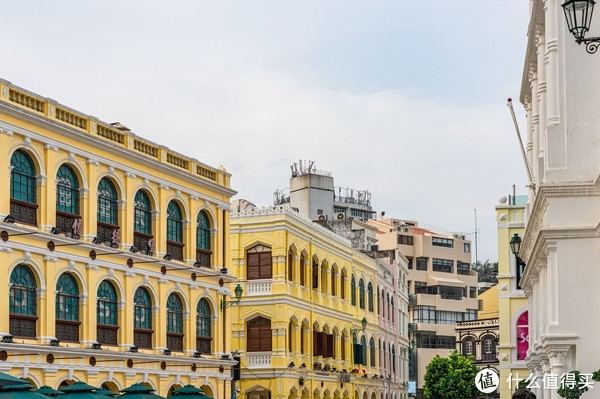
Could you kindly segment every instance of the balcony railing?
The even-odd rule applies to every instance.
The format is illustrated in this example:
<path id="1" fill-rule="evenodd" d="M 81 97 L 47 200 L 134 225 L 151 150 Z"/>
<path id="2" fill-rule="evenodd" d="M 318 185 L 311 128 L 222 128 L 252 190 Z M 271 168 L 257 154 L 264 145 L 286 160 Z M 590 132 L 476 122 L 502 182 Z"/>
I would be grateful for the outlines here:
<path id="1" fill-rule="evenodd" d="M 10 334 L 16 337 L 21 337 L 34 338 L 37 336 L 36 331 L 36 324 L 37 318 L 36 316 L 16 315 L 10 315 L 9 330 Z"/>
<path id="2" fill-rule="evenodd" d="M 212 352 L 211 349 L 211 344 L 212 338 L 208 337 L 205 337 L 197 336 L 196 341 L 196 349 L 199 353 L 204 354 L 209 354 Z"/>
<path id="3" fill-rule="evenodd" d="M 167 348 L 176 351 L 183 351 L 183 339 L 184 335 L 179 333 L 167 333 Z"/>
<path id="4" fill-rule="evenodd" d="M 211 267 L 211 258 L 212 252 L 197 248 L 196 253 L 196 261 L 203 267 Z"/>
<path id="5" fill-rule="evenodd" d="M 37 211 L 38 205 L 24 202 L 13 199 L 11 199 L 10 206 L 10 213 L 18 222 L 30 225 L 37 226 Z"/>
<path id="6" fill-rule="evenodd" d="M 117 345 L 118 326 L 104 325 L 97 325 L 97 341 L 102 344 L 111 345 Z"/>
<path id="7" fill-rule="evenodd" d="M 250 296 L 270 295 L 272 292 L 272 285 L 271 280 L 267 281 L 248 281 L 246 284 L 246 291 L 245 295 Z"/>
<path id="8" fill-rule="evenodd" d="M 79 328 L 80 322 L 75 321 L 63 320 L 56 320 L 56 330 L 55 334 L 57 339 L 61 341 L 70 342 L 79 342 Z"/>
<path id="9" fill-rule="evenodd" d="M 183 259 L 183 252 L 184 244 L 179 242 L 167 241 L 167 254 L 171 256 L 173 260 L 178 260 L 182 261 Z"/>
<path id="10" fill-rule="evenodd" d="M 61 233 L 65 233 L 67 237 L 71 237 L 77 239 L 79 239 L 82 229 L 81 223 L 77 224 L 76 221 L 81 221 L 81 216 L 57 211 L 56 214 L 56 228 L 59 234 Z"/>
<path id="11" fill-rule="evenodd" d="M 120 227 L 115 225 L 99 222 L 97 224 L 97 234 L 96 238 L 101 243 L 108 243 L 111 247 L 118 248 L 120 245 Z"/>
<path id="12" fill-rule="evenodd" d="M 247 366 L 249 369 L 254 368 L 271 368 L 271 352 L 267 353 L 248 353 L 247 362 Z"/>
<path id="13" fill-rule="evenodd" d="M 135 329 L 134 332 L 134 345 L 139 348 L 152 349 L 152 338 L 153 330 Z"/>
<path id="14" fill-rule="evenodd" d="M 142 253 L 152 256 L 154 252 L 155 248 L 154 243 L 153 236 L 151 235 L 138 232 L 134 232 L 134 246 Z"/>

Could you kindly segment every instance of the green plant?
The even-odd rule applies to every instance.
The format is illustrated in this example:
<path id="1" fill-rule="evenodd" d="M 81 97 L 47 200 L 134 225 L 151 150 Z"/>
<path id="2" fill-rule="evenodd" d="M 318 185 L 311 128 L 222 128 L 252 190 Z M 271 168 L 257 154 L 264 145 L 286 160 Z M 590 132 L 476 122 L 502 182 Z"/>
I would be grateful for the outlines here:
<path id="1" fill-rule="evenodd" d="M 585 381 L 578 370 L 572 370 L 561 378 L 560 388 L 558 389 L 558 393 L 562 398 L 569 399 L 577 399 L 581 397 L 584 392 L 588 391 L 588 387 L 583 385 Z"/>
<path id="2" fill-rule="evenodd" d="M 600 369 L 598 370 L 593 372 L 592 375 L 592 380 L 596 381 L 600 381 Z"/>
<path id="3" fill-rule="evenodd" d="M 472 358 L 462 356 L 456 350 L 447 358 L 443 358 L 438 355 L 428 364 L 424 378 L 425 383 L 424 388 L 424 393 L 427 398 L 444 399 L 457 399 L 472 398 L 477 396 L 478 392 L 474 381 L 479 370 L 474 364 Z"/>

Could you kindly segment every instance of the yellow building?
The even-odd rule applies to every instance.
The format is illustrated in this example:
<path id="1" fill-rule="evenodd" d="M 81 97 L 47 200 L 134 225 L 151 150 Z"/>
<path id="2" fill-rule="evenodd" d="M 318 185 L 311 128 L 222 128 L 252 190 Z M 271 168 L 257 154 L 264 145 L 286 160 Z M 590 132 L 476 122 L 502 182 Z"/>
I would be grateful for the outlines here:
<path id="1" fill-rule="evenodd" d="M 5 284 L 0 286 L 0 307 L 8 310 L 0 320 L 0 370 L 28 380 L 35 386 L 47 385 L 57 388 L 79 380 L 115 391 L 140 382 L 152 387 L 161 395 L 167 395 L 172 389 L 189 383 L 204 388 L 209 396 L 229 398 L 232 360 L 222 359 L 222 354 L 230 352 L 230 323 L 224 319 L 217 304 L 229 294 L 229 282 L 235 279 L 228 271 L 229 200 L 235 192 L 230 188 L 230 175 L 222 168 L 213 168 L 137 136 L 120 124 L 111 125 L 2 80 L 0 84 L 0 171 L 0 219 L 0 261 L 6 273 Z"/>
<path id="2" fill-rule="evenodd" d="M 517 280 L 520 275 L 515 257 L 511 252 L 509 243 L 514 234 L 519 234 L 522 238 L 525 227 L 525 205 L 527 201 L 527 196 L 511 196 L 507 200 L 504 196 L 496 207 L 498 228 L 498 283 L 500 338 L 498 349 L 500 365 L 500 399 L 510 399 L 515 389 L 514 380 L 509 387 L 508 379 L 518 377 L 522 379 L 527 378 L 530 373 L 526 366 L 525 359 L 529 343 L 528 328 L 528 301 Z"/>
<path id="3" fill-rule="evenodd" d="M 238 396 L 242 399 L 398 399 L 406 397 L 406 384 L 398 367 L 400 349 L 383 341 L 379 333 L 379 301 L 376 284 L 377 268 L 375 260 L 352 248 L 350 241 L 315 223 L 305 216 L 289 208 L 276 207 L 262 210 L 249 208 L 243 211 L 232 213 L 231 220 L 233 271 L 239 277 L 244 296 L 237 306 L 231 307 L 233 337 L 232 348 L 240 351 L 241 365 L 241 380 L 238 384 Z M 403 385 L 402 389 L 390 387 Z"/>

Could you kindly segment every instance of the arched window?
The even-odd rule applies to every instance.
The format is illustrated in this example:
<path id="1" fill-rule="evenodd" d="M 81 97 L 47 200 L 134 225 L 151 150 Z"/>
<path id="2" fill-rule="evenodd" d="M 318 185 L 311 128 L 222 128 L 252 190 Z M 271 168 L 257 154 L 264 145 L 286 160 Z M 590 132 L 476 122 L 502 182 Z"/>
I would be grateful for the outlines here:
<path id="1" fill-rule="evenodd" d="M 390 300 L 391 304 L 391 310 L 390 315 L 391 321 L 393 324 L 395 319 L 395 315 L 394 304 L 393 297 L 392 296 Z"/>
<path id="2" fill-rule="evenodd" d="M 167 254 L 176 260 L 183 260 L 183 250 L 184 246 L 183 239 L 183 221 L 181 209 L 176 201 L 172 200 L 167 207 Z"/>
<path id="3" fill-rule="evenodd" d="M 475 356 L 475 338 L 471 336 L 468 336 L 462 340 L 462 354 L 465 356 Z"/>
<path id="4" fill-rule="evenodd" d="M 293 269 L 294 253 L 291 247 L 288 252 L 287 263 L 287 280 L 289 281 L 293 281 L 293 273 L 294 267 Z"/>
<path id="5" fill-rule="evenodd" d="M 152 349 L 152 336 L 153 332 L 152 317 L 152 303 L 150 295 L 147 289 L 143 287 L 139 287 L 136 291 L 134 297 L 134 345 L 139 348 Z"/>
<path id="6" fill-rule="evenodd" d="M 117 293 L 112 283 L 107 280 L 103 280 L 100 285 L 97 292 L 97 341 L 100 343 L 110 345 L 117 345 L 118 318 L 117 301 Z"/>
<path id="7" fill-rule="evenodd" d="M 351 292 L 351 305 L 356 306 L 356 281 L 354 275 L 352 275 L 351 280 L 351 288 L 350 286 Z"/>
<path id="8" fill-rule="evenodd" d="M 361 338 L 362 360 L 361 358 L 361 364 L 365 366 L 367 366 L 367 344 L 366 337 L 363 335 Z"/>
<path id="9" fill-rule="evenodd" d="M 494 361 L 497 359 L 496 350 L 496 337 L 490 334 L 485 336 L 481 338 L 481 342 L 482 360 L 485 361 Z"/>
<path id="10" fill-rule="evenodd" d="M 332 266 L 330 275 L 331 281 L 331 294 L 332 296 L 336 296 L 337 294 L 337 267 L 333 267 Z"/>
<path id="11" fill-rule="evenodd" d="M 370 358 L 369 361 L 370 367 L 375 367 L 376 357 L 375 342 L 374 338 L 371 337 L 369 345 L 370 347 L 370 355 L 369 353 Z"/>
<path id="12" fill-rule="evenodd" d="M 380 294 L 380 290 L 378 286 L 377 288 L 377 309 L 378 307 L 377 313 L 381 316 L 383 316 L 381 312 L 382 312 L 381 303 Z"/>
<path id="13" fill-rule="evenodd" d="M 372 312 L 374 311 L 373 294 L 373 286 L 371 282 L 370 283 L 369 281 L 367 290 L 368 292 L 368 309 L 371 313 Z"/>
<path id="14" fill-rule="evenodd" d="M 11 335 L 18 337 L 27 337 L 34 338 L 38 335 L 36 333 L 37 309 L 36 286 L 35 278 L 29 267 L 25 265 L 18 265 L 13 270 L 10 276 L 9 320 L 9 331 Z"/>
<path id="15" fill-rule="evenodd" d="M 321 268 L 321 291 L 323 294 L 327 294 L 327 290 L 328 286 L 327 281 L 327 275 L 328 267 L 326 263 L 322 261 Z"/>
<path id="16" fill-rule="evenodd" d="M 289 352 L 290 356 L 293 351 L 293 330 L 294 326 L 292 321 L 291 319 L 288 325 L 288 334 L 287 332 L 288 340 L 288 354 Z"/>
<path id="17" fill-rule="evenodd" d="M 181 351 L 183 350 L 183 308 L 181 300 L 177 294 L 173 293 L 169 295 L 167 302 L 167 348 L 172 350 Z"/>
<path id="18" fill-rule="evenodd" d="M 308 327 L 307 326 L 305 323 L 303 323 L 300 328 L 300 352 L 301 354 L 305 354 L 305 332 Z"/>
<path id="19" fill-rule="evenodd" d="M 116 247 L 120 246 L 120 236 L 118 222 L 118 217 L 117 192 L 113 183 L 107 178 L 103 178 L 100 182 L 98 188 L 97 230 L 97 239 L 101 242 L 110 243 L 111 246 Z"/>
<path id="20" fill-rule="evenodd" d="M 149 255 L 153 255 L 154 249 L 154 244 L 152 232 L 152 209 L 150 200 L 147 193 L 143 190 L 139 190 L 136 194 L 134 200 L 134 247 L 138 250 L 143 252 Z"/>
<path id="21" fill-rule="evenodd" d="M 60 341 L 79 342 L 79 290 L 75 279 L 69 274 L 65 273 L 60 276 L 58 280 L 56 290 L 57 292 L 56 297 L 55 308 L 56 328 L 55 335 Z"/>
<path id="22" fill-rule="evenodd" d="M 211 354 L 211 349 L 212 334 L 211 329 L 211 312 L 209 304 L 206 299 L 202 298 L 198 303 L 197 307 L 196 330 L 196 350 L 201 353 Z"/>
<path id="23" fill-rule="evenodd" d="M 271 320 L 261 317 L 257 317 L 247 323 L 247 352 L 268 352 L 272 351 L 272 339 Z"/>
<path id="24" fill-rule="evenodd" d="M 391 319 L 390 308 L 390 296 L 388 292 L 386 296 L 387 298 L 387 314 L 388 320 Z"/>
<path id="25" fill-rule="evenodd" d="M 359 306 L 361 309 L 365 309 L 365 284 L 363 279 L 360 279 L 359 282 Z"/>
<path id="26" fill-rule="evenodd" d="M 343 269 L 341 274 L 340 289 L 340 296 L 342 299 L 346 299 L 346 289 L 345 287 L 347 283 L 347 281 L 346 283 L 347 277 L 345 269 Z"/>
<path id="27" fill-rule="evenodd" d="M 396 372 L 396 360 L 395 345 L 392 345 L 392 352 L 391 350 L 392 358 L 392 373 L 395 374 Z"/>
<path id="28" fill-rule="evenodd" d="M 319 286 L 319 272 L 318 259 L 315 257 L 313 257 L 312 266 L 312 288 L 316 290 L 318 290 Z"/>
<path id="29" fill-rule="evenodd" d="M 305 270 L 306 264 L 305 266 L 306 260 L 304 254 L 302 253 L 300 257 L 299 271 L 300 279 L 299 278 L 301 287 L 302 286 L 305 286 Z"/>
<path id="30" fill-rule="evenodd" d="M 196 261 L 200 263 L 200 266 L 211 267 L 211 257 L 212 253 L 211 246 L 211 227 L 209 217 L 205 211 L 200 211 L 197 217 L 197 240 Z"/>
<path id="31" fill-rule="evenodd" d="M 268 279 L 272 278 L 272 257 L 271 248 L 261 245 L 257 245 L 247 250 L 247 280 Z"/>
<path id="32" fill-rule="evenodd" d="M 15 220 L 26 224 L 37 225 L 37 216 L 36 189 L 36 170 L 33 162 L 31 158 L 25 151 L 18 150 L 13 153 L 10 162 L 11 167 L 10 184 L 10 214 Z"/>
<path id="33" fill-rule="evenodd" d="M 60 166 L 57 174 L 56 203 L 56 228 L 59 233 L 66 233 L 71 235 L 75 238 L 79 238 L 81 231 L 81 222 L 79 204 L 79 182 L 74 170 L 68 165 L 64 164 Z"/>
<path id="34" fill-rule="evenodd" d="M 343 332 L 341 338 L 341 359 L 343 360 L 347 360 L 346 357 L 346 350 L 347 340 L 348 340 L 345 332 Z"/>

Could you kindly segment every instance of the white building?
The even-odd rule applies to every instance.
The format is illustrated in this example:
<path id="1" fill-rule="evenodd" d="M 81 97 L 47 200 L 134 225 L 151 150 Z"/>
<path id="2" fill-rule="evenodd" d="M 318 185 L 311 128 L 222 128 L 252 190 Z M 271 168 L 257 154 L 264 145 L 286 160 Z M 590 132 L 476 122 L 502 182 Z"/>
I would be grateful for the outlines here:
<path id="1" fill-rule="evenodd" d="M 595 309 L 600 300 L 598 261 L 600 257 L 600 107 L 598 100 L 600 88 L 600 55 L 589 55 L 583 46 L 578 46 L 567 28 L 560 0 L 531 0 L 530 5 L 530 21 L 521 95 L 520 99 L 527 112 L 528 124 L 526 149 L 533 176 L 532 187 L 529 193 L 528 220 L 520 255 L 527 264 L 520 284 L 529 299 L 530 315 L 529 335 L 530 345 L 526 359 L 528 368 L 541 378 L 544 373 L 562 374 L 576 369 L 583 373 L 591 373 L 599 368 L 597 337 L 600 325 Z M 557 391 L 536 389 L 537 398 L 558 398 Z M 600 398 L 600 389 L 592 389 L 585 393 L 585 398 Z M 591 32 L 589 36 L 598 36 L 597 22 Z"/>

